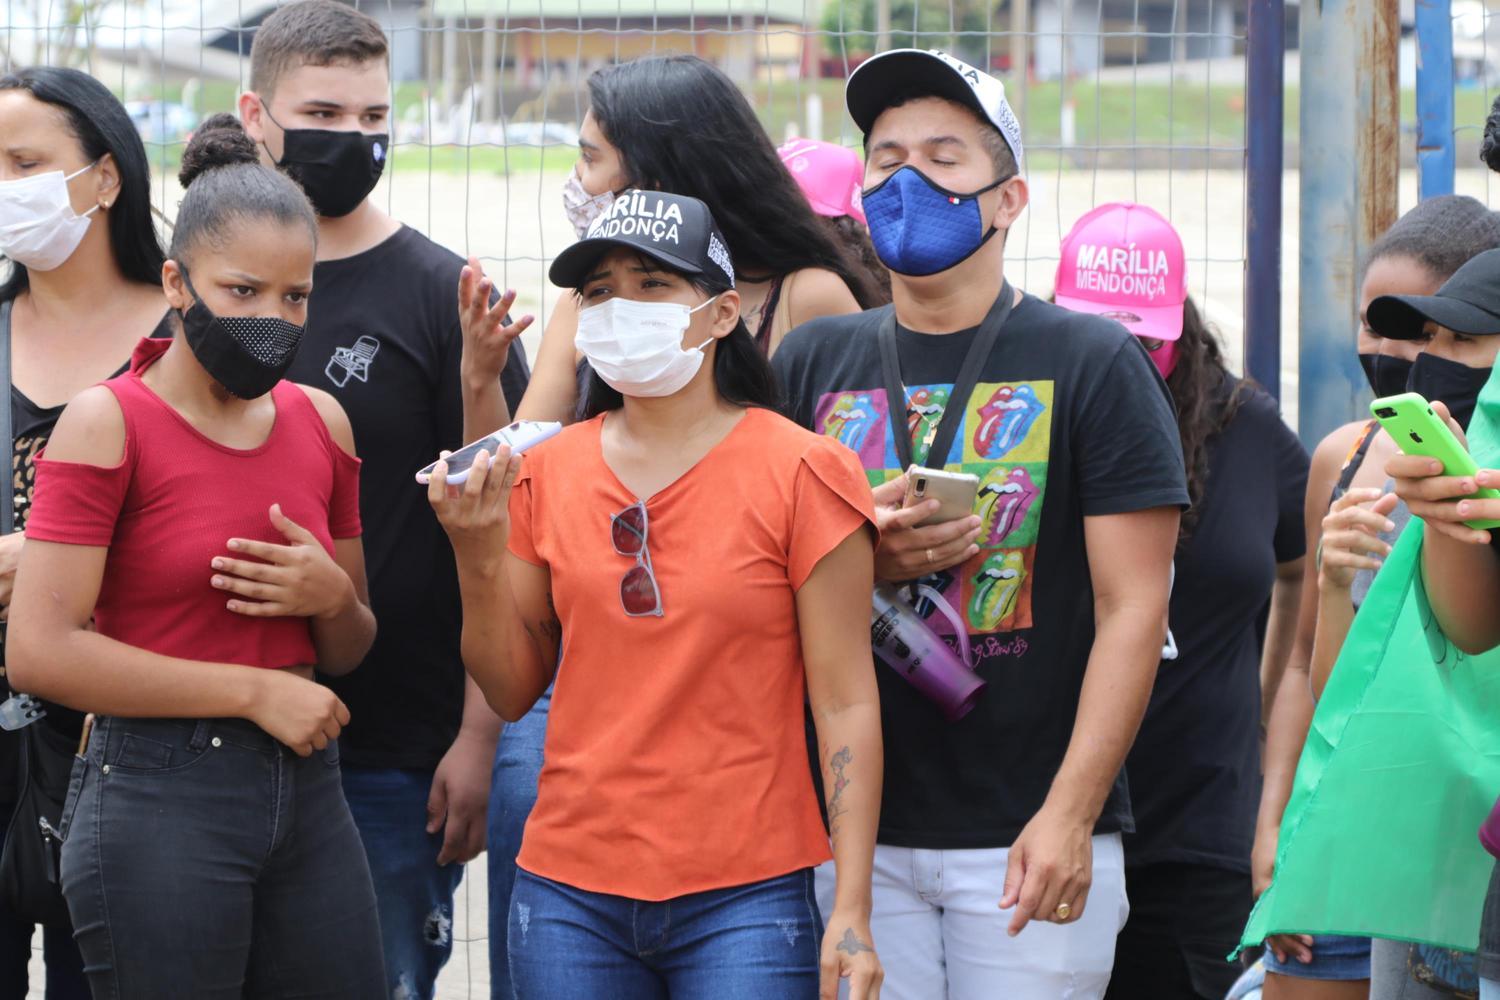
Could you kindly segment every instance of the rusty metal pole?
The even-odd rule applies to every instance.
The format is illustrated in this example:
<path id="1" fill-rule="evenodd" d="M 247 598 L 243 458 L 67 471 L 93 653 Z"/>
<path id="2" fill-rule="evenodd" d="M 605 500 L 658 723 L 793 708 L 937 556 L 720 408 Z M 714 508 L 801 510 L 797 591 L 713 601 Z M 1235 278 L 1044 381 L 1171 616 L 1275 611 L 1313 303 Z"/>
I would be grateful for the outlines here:
<path id="1" fill-rule="evenodd" d="M 1370 395 L 1357 360 L 1355 344 L 1361 262 L 1370 245 L 1396 218 L 1399 163 L 1399 101 L 1397 65 L 1400 30 L 1398 0 L 1305 0 L 1300 6 L 1300 189 L 1298 426 L 1303 441 L 1311 448 L 1332 429 L 1363 414 Z"/>

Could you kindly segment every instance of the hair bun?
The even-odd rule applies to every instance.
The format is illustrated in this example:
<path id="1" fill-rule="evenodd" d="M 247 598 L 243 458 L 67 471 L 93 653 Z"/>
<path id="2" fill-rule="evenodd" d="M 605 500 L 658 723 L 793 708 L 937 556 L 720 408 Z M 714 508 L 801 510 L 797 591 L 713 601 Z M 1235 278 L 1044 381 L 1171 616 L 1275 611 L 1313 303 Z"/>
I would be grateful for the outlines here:
<path id="1" fill-rule="evenodd" d="M 216 113 L 202 122 L 195 131 L 183 154 L 178 178 L 183 187 L 187 188 L 193 180 L 208 170 L 243 163 L 259 163 L 259 152 L 255 143 L 248 135 L 237 117 L 226 113 Z"/>

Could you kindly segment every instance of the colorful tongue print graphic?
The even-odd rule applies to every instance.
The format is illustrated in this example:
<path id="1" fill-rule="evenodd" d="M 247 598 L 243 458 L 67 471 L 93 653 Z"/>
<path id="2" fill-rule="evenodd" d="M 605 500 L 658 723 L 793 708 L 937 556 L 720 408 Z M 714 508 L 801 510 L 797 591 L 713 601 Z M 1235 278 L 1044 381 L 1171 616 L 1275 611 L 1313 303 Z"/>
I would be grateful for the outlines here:
<path id="1" fill-rule="evenodd" d="M 1001 623 L 1014 615 L 1026 574 L 1023 552 L 1018 551 L 995 552 L 983 564 L 973 579 L 974 589 L 968 610 L 970 625 L 979 631 L 989 632 L 998 630 Z"/>
<path id="2" fill-rule="evenodd" d="M 824 420 L 823 435 L 834 437 L 847 447 L 857 452 L 861 451 L 866 438 L 876 421 L 878 415 L 868 393 L 845 393 L 838 398 Z"/>
<path id="3" fill-rule="evenodd" d="M 1021 526 L 1035 501 L 1039 492 L 1027 470 L 1019 466 L 1008 470 L 1002 466 L 994 466 L 982 481 L 978 493 L 979 512 L 984 524 L 984 544 L 988 546 L 998 545 Z"/>
<path id="4" fill-rule="evenodd" d="M 946 387 L 923 387 L 912 390 L 908 402 L 908 425 L 916 459 L 925 461 L 926 457 L 922 452 L 922 445 L 930 434 L 935 432 L 935 426 L 941 419 L 949 400 L 951 390 Z"/>
<path id="5" fill-rule="evenodd" d="M 1022 443 L 1045 407 L 1030 385 L 1001 386 L 979 410 L 980 421 L 974 437 L 974 446 L 977 453 L 985 459 L 998 460 Z"/>

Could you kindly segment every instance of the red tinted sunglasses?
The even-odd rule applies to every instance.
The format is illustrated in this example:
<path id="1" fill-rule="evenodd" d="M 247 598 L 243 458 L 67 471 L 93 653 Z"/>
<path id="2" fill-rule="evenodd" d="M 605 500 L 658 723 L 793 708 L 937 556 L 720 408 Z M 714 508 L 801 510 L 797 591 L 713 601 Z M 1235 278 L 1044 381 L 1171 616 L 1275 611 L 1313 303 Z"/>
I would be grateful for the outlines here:
<path id="1" fill-rule="evenodd" d="M 654 573 L 647 544 L 649 521 L 644 501 L 637 503 L 611 516 L 611 539 L 616 552 L 621 555 L 635 559 L 635 564 L 623 577 L 620 584 L 620 597 L 623 610 L 630 617 L 663 616 L 661 596 Z"/>

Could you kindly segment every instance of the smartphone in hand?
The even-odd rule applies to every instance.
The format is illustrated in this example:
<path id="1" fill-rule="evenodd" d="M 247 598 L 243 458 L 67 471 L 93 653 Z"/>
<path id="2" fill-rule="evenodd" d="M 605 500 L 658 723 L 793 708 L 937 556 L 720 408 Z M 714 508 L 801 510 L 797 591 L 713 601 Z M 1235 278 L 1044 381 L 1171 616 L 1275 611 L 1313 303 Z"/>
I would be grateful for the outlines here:
<path id="1" fill-rule="evenodd" d="M 907 471 L 907 487 L 903 507 L 911 507 L 931 499 L 939 500 L 940 508 L 915 526 L 920 527 L 942 523 L 970 516 L 973 512 L 980 482 L 976 475 L 936 470 L 913 465 Z"/>
<path id="2" fill-rule="evenodd" d="M 466 483 L 474 461 L 480 451 L 486 451 L 492 459 L 500 445 L 509 445 L 512 455 L 520 454 L 560 432 L 563 426 L 558 422 L 518 421 L 450 454 L 446 460 L 448 466 L 446 480 L 449 485 L 460 485 Z M 415 478 L 419 484 L 428 485 L 437 463 L 435 462 L 418 471 Z"/>
<path id="3" fill-rule="evenodd" d="M 1477 474 L 1478 465 L 1444 420 L 1436 414 L 1426 399 L 1419 394 L 1409 392 L 1374 400 L 1371 405 L 1371 412 L 1404 454 L 1438 459 L 1443 465 L 1443 476 L 1466 477 Z M 1464 522 L 1470 527 L 1480 531 L 1500 527 L 1500 520 L 1477 520 Z M 1481 488 L 1467 498 L 1500 499 L 1500 489 Z"/>

